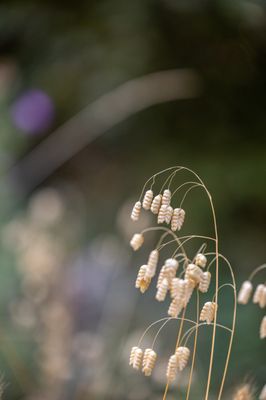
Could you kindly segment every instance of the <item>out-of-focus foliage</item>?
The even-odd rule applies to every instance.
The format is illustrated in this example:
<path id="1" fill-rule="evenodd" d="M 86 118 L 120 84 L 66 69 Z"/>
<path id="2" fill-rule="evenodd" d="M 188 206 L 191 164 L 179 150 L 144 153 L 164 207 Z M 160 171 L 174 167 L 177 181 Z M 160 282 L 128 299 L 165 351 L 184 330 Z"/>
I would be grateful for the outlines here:
<path id="1" fill-rule="evenodd" d="M 265 246 L 266 191 L 265 182 L 266 141 L 264 131 L 266 124 L 265 60 L 266 48 L 266 4 L 262 1 L 138 0 L 132 1 L 10 1 L 0 3 L 0 205 L 1 226 L 0 303 L 0 369 L 6 383 L 6 398 L 35 400 L 84 399 L 135 399 L 160 398 L 164 385 L 165 364 L 159 365 L 152 381 L 144 379 L 127 368 L 129 349 L 149 323 L 163 315 L 165 310 L 151 301 L 151 294 L 142 299 L 133 287 L 137 267 L 147 255 L 148 248 L 133 258 L 127 242 L 134 230 L 128 215 L 132 201 L 136 200 L 146 178 L 159 170 L 176 164 L 189 166 L 201 175 L 212 193 L 218 216 L 221 250 L 232 261 L 238 283 L 245 279 L 251 270 L 266 259 Z M 157 105 L 132 116 L 103 134 L 51 173 L 47 179 L 38 181 L 39 166 L 30 163 L 35 179 L 33 187 L 29 184 L 30 178 L 22 167 L 22 160 L 29 159 L 38 145 L 53 137 L 54 130 L 100 96 L 111 91 L 124 82 L 151 72 L 189 67 L 201 78 L 201 94 L 196 98 Z M 248 375 L 262 387 L 265 370 L 263 363 L 265 344 L 259 341 L 257 332 L 262 313 L 250 306 L 239 308 L 236 338 L 227 383 L 227 391 Z M 204 199 L 196 193 L 187 199 L 186 207 L 193 210 L 193 218 L 189 222 L 190 232 L 211 229 L 208 211 Z M 174 343 L 175 327 L 170 325 L 159 343 L 160 353 L 165 355 L 165 363 Z M 38 162 L 45 169 L 47 157 L 56 159 L 58 152 L 68 145 L 63 138 L 58 148 L 50 147 Z M 195 390 L 201 387 L 201 375 L 206 367 L 206 355 L 203 351 L 198 354 L 203 366 L 195 375 Z M 169 398 L 176 398 L 178 391 L 184 389 L 184 380 L 180 379 Z M 224 296 L 227 313 L 222 317 L 230 319 L 230 304 Z M 218 351 L 222 358 L 226 343 L 221 342 Z M 86 128 L 90 136 L 90 124 Z"/>

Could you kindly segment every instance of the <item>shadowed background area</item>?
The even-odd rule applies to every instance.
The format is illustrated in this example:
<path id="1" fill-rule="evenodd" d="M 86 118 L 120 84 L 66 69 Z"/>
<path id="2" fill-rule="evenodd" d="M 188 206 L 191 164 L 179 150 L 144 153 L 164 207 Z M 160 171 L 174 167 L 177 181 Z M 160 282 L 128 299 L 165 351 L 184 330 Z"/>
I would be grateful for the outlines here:
<path id="1" fill-rule="evenodd" d="M 199 174 L 212 194 L 217 214 L 221 252 L 230 259 L 235 272 L 238 288 L 254 268 L 266 261 L 265 243 L 266 197 L 265 83 L 266 51 L 266 4 L 262 1 L 243 0 L 191 1 L 176 0 L 94 1 L 9 1 L 0 4 L 0 227 L 1 231 L 0 296 L 0 370 L 4 383 L 5 399 L 49 400 L 114 399 L 128 400 L 161 399 L 165 383 L 165 364 L 174 347 L 176 332 L 175 322 L 169 323 L 158 339 L 159 362 L 152 378 L 146 379 L 128 367 L 128 353 L 148 325 L 166 314 L 167 306 L 154 302 L 154 287 L 144 297 L 133 287 L 138 266 L 144 263 L 157 238 L 151 235 L 139 253 L 133 253 L 128 243 L 135 230 L 154 222 L 146 212 L 137 228 L 129 218 L 132 205 L 138 198 L 144 183 L 152 174 L 174 165 L 185 165 Z M 246 379 L 254 382 L 259 391 L 265 382 L 265 343 L 259 340 L 259 325 L 264 313 L 253 304 L 239 307 L 233 353 L 225 389 L 225 398 L 229 398 L 233 388 Z M 206 198 L 196 189 L 190 193 L 185 204 L 188 217 L 184 233 L 214 234 Z M 206 381 L 210 338 L 207 330 L 200 339 L 191 398 L 202 398 Z M 219 332 L 215 367 L 210 399 L 215 400 L 215 390 L 219 385 L 227 343 L 226 335 Z M 224 306 L 220 311 L 223 322 L 230 324 L 232 309 L 230 290 L 226 289 L 221 295 Z M 184 397 L 187 376 L 185 371 L 169 391 L 169 400 Z M 230 275 L 221 265 L 221 280 L 226 281 Z M 266 281 L 262 272 L 255 283 Z M 195 248 L 187 246 L 192 258 Z"/>

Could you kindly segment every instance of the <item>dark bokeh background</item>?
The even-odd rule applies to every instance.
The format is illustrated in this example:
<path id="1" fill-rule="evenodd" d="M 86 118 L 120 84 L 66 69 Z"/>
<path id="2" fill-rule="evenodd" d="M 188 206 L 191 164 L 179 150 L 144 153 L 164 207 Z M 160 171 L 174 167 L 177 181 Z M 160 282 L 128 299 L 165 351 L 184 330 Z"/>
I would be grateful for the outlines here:
<path id="1" fill-rule="evenodd" d="M 152 246 L 152 239 L 139 255 L 132 254 L 127 242 L 135 229 L 128 216 L 131 205 L 138 197 L 145 180 L 154 173 L 173 165 L 184 165 L 198 172 L 212 193 L 218 219 L 221 251 L 231 260 L 239 285 L 255 267 L 265 261 L 266 177 L 266 141 L 265 137 L 266 113 L 265 71 L 266 63 L 266 5 L 264 1 L 238 0 L 203 1 L 197 0 L 120 1 L 14 1 L 9 0 L 0 4 L 0 152 L 1 186 L 0 368 L 5 384 L 5 398 L 38 400 L 81 399 L 160 399 L 164 384 L 164 365 L 158 368 L 153 379 L 144 379 L 127 368 L 127 353 L 148 324 L 164 315 L 165 309 L 154 302 L 152 292 L 141 299 L 134 287 L 136 266 L 143 262 Z M 146 108 L 105 129 L 104 125 L 94 137 L 94 120 L 90 118 L 90 104 L 126 82 L 153 72 L 188 68 L 193 71 L 198 81 L 194 95 Z M 252 304 L 239 308 L 237 329 L 232 360 L 226 386 L 226 393 L 247 378 L 255 382 L 259 390 L 265 382 L 265 344 L 259 340 L 258 331 L 263 312 Z M 187 207 L 193 209 L 194 218 L 188 218 L 187 232 L 211 232 L 209 209 L 197 191 L 188 200 Z M 194 384 L 194 398 L 199 398 L 206 379 L 207 360 L 203 337 Z M 165 362 L 174 345 L 175 327 L 169 325 L 159 342 L 161 360 Z M 219 335 L 217 375 L 221 369 L 226 343 L 224 336 Z M 224 298 L 223 319 L 230 323 L 231 303 L 228 290 Z M 183 377 L 168 398 L 175 398 L 185 389 Z M 67 121 L 76 115 L 76 130 Z M 220 382 L 215 375 L 212 393 Z M 64 162 L 57 162 L 68 149 Z M 222 269 L 221 280 L 229 277 Z M 104 108 L 99 119 L 106 120 Z"/>

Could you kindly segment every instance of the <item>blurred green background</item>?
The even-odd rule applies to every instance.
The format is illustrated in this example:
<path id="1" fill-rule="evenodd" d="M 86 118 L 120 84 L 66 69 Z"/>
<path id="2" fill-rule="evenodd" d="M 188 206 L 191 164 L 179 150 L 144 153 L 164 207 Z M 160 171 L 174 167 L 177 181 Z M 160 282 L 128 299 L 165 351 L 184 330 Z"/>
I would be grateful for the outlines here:
<path id="1" fill-rule="evenodd" d="M 184 165 L 195 170 L 203 179 L 212 194 L 218 218 L 221 251 L 230 259 L 235 271 L 238 286 L 256 266 L 265 262 L 266 221 L 266 140 L 264 131 L 266 124 L 266 2 L 257 0 L 209 0 L 75 1 L 8 1 L 0 2 L 0 145 L 1 192 L 0 369 L 5 388 L 4 399 L 52 400 L 83 399 L 161 399 L 165 382 L 165 363 L 173 348 L 176 332 L 174 322 L 164 329 L 158 341 L 159 364 L 153 378 L 145 379 L 127 367 L 129 350 L 149 324 L 165 315 L 167 305 L 159 306 L 154 300 L 154 288 L 143 298 L 134 287 L 135 274 L 157 239 L 152 236 L 139 254 L 133 254 L 127 242 L 136 229 L 129 218 L 131 206 L 137 200 L 144 182 L 153 174 L 172 165 Z M 239 307 L 235 342 L 224 398 L 229 398 L 232 389 L 246 378 L 255 383 L 258 390 L 265 384 L 265 343 L 259 340 L 258 329 L 264 312 L 251 304 Z M 144 92 L 151 100 L 146 104 L 131 81 L 159 71 L 188 70 L 194 77 L 190 83 L 180 79 L 184 91 L 180 94 L 177 85 L 175 100 L 156 103 L 152 92 L 144 85 Z M 213 234 L 207 201 L 197 190 L 187 198 L 186 210 L 192 210 L 184 232 Z M 202 399 L 207 370 L 209 338 L 207 333 L 201 338 L 192 394 L 193 399 Z M 211 394 L 215 398 L 227 342 L 226 336 L 219 333 L 216 364 Z M 224 322 L 230 324 L 232 302 L 227 288 L 221 296 L 225 307 L 220 310 Z M 184 398 L 186 378 L 183 374 L 169 394 L 169 400 Z M 163 85 L 159 91 L 171 93 L 171 84 Z M 221 280 L 228 280 L 226 269 L 221 268 Z M 127 82 L 124 92 L 114 90 Z M 262 273 L 255 282 L 266 281 Z M 146 217 L 144 223 L 153 223 Z"/>

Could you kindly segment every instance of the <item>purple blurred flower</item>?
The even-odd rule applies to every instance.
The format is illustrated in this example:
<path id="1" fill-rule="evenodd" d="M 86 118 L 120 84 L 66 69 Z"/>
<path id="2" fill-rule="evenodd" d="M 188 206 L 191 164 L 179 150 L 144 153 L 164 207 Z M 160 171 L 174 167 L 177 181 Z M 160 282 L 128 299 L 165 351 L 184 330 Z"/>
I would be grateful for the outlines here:
<path id="1" fill-rule="evenodd" d="M 17 99 L 14 103 L 11 108 L 11 114 L 13 121 L 17 128 L 29 134 L 34 134 L 45 131 L 50 127 L 54 117 L 54 107 L 53 103 L 51 99 L 47 94 L 40 90 L 34 89 L 26 92 Z"/>

